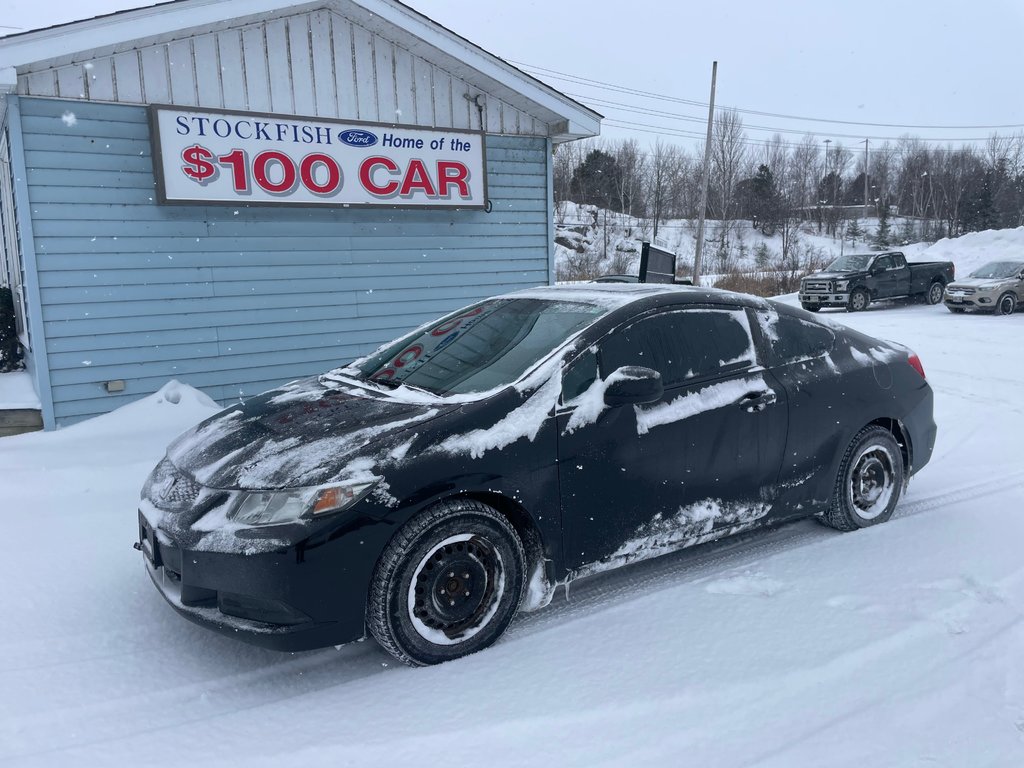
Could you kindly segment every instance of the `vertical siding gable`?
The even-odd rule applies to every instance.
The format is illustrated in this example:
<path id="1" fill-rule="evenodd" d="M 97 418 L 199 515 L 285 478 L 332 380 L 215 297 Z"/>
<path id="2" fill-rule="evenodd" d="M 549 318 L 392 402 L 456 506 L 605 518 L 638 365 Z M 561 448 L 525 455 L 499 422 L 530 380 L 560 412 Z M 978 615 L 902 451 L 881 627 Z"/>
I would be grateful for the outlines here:
<path id="1" fill-rule="evenodd" d="M 465 81 L 470 72 L 468 66 L 452 62 L 445 67 L 429 61 L 429 45 L 413 46 L 412 50 L 329 9 L 278 17 L 228 30 L 204 33 L 57 66 L 41 63 L 17 76 L 19 95 L 72 98 L 129 103 L 157 103 L 269 112 L 427 126 L 483 129 L 495 134 L 547 136 L 547 126 L 543 121 L 521 111 L 508 102 L 513 93 L 506 88 L 488 95 L 483 118 L 467 98 L 480 92 Z"/>
<path id="2" fill-rule="evenodd" d="M 282 382 L 332 368 L 441 313 L 486 296 L 548 282 L 550 268 L 549 241 L 548 141 L 533 137 L 487 136 L 487 158 L 492 212 L 155 205 L 146 111 L 136 106 L 21 98 L 27 185 L 40 290 L 46 305 L 40 309 L 57 423 L 67 423 L 108 410 L 160 388 L 171 377 L 188 382 L 224 403 Z M 116 378 L 129 381 L 125 394 L 107 395 L 102 382 Z M 60 119 L 66 110 L 77 115 L 73 128 Z"/>

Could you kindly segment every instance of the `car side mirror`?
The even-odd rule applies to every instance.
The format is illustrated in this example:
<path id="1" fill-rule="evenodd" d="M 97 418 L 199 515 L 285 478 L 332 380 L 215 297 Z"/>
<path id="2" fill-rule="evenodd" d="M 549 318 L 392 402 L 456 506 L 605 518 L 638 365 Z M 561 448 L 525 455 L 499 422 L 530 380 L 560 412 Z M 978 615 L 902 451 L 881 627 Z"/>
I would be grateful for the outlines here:
<path id="1" fill-rule="evenodd" d="M 604 397 L 605 405 L 614 406 L 654 402 L 662 397 L 664 390 L 661 374 L 657 371 L 649 368 L 638 366 L 624 366 L 619 368 L 608 377 Z"/>
<path id="2" fill-rule="evenodd" d="M 886 271 L 884 267 L 876 265 L 870 268 L 870 274 L 874 276 L 882 273 Z"/>

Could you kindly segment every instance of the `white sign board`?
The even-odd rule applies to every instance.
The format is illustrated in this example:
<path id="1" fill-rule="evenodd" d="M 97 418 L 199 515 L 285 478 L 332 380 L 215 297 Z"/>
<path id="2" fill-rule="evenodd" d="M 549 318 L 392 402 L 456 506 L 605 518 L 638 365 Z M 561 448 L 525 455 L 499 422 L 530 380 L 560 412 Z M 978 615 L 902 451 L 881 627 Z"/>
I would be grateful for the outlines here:
<path id="1" fill-rule="evenodd" d="M 297 118 L 287 116 L 151 105 L 150 117 L 158 195 L 161 203 L 206 203 L 283 205 L 383 206 L 397 208 L 484 208 L 486 204 L 486 176 L 484 158 L 484 135 L 480 132 Z"/>

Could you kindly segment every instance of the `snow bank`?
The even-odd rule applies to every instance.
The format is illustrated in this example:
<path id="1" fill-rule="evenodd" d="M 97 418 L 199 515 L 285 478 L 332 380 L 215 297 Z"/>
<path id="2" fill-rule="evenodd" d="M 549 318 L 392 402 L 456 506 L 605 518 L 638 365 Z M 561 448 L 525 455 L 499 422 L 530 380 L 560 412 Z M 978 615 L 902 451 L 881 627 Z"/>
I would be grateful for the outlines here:
<path id="1" fill-rule="evenodd" d="M 952 261 L 956 268 L 956 276 L 961 279 L 987 262 L 1005 260 L 1024 260 L 1024 226 L 1013 229 L 991 230 L 964 234 L 957 238 L 944 238 L 914 257 L 914 261 Z"/>
<path id="2" fill-rule="evenodd" d="M 123 461 L 126 456 L 133 460 L 142 460 L 154 467 L 168 444 L 177 435 L 221 409 L 217 403 L 200 391 L 173 379 L 155 393 L 108 413 L 53 432 L 36 432 L 0 439 L 0 461 L 6 467 L 21 466 L 31 470 L 43 466 L 105 465 L 113 459 Z"/>

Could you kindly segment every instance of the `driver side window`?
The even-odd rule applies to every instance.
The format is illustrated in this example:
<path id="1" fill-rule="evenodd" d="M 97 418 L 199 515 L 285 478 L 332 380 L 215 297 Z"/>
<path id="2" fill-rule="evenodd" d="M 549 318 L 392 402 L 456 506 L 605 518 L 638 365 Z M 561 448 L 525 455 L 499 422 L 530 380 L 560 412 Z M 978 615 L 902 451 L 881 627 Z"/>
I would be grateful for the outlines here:
<path id="1" fill-rule="evenodd" d="M 599 344 L 600 373 L 603 379 L 621 366 L 643 366 L 660 372 L 666 389 L 700 379 L 749 368 L 756 362 L 745 310 L 739 309 L 695 308 L 657 313 L 639 319 L 610 333 Z"/>

